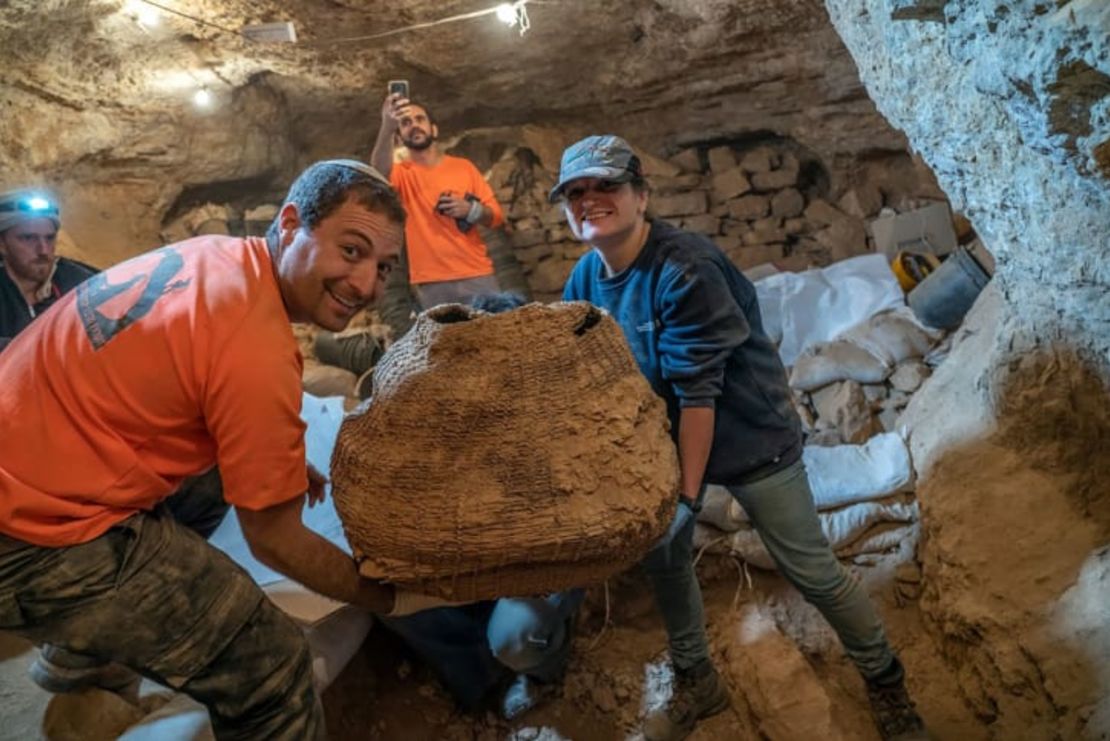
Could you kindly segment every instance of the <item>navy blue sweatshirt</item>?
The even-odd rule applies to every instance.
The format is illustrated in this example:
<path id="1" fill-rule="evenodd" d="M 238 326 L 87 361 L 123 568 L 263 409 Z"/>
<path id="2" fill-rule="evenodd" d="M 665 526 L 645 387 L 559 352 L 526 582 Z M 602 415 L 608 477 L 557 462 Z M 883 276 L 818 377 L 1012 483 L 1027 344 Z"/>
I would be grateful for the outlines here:
<path id="1" fill-rule="evenodd" d="M 714 437 L 704 482 L 725 485 L 748 483 L 786 467 L 801 456 L 801 423 L 794 409 L 784 367 L 772 342 L 764 332 L 754 286 L 710 240 L 657 220 L 652 222 L 648 239 L 633 264 L 612 278 L 605 278 L 605 266 L 596 251 L 588 252 L 576 265 L 564 290 L 564 300 L 586 300 L 610 313 L 621 326 L 643 374 L 666 403 L 675 438 L 682 406 L 715 407 Z"/>

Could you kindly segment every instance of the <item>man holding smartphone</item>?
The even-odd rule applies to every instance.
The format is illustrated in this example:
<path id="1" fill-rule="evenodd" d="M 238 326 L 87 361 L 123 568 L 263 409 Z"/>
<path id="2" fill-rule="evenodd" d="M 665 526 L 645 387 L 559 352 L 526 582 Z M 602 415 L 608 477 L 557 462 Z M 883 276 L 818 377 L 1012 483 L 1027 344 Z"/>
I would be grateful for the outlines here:
<path id="1" fill-rule="evenodd" d="M 438 129 L 428 108 L 409 99 L 407 81 L 391 81 L 382 108 L 382 123 L 371 156 L 371 163 L 390 179 L 406 210 L 405 245 L 409 279 L 422 310 L 446 302 L 466 302 L 478 295 L 494 293 L 500 290 L 489 253 L 476 225 L 494 228 L 503 223 L 504 217 L 491 189 L 475 166 L 468 159 L 442 154 L 437 145 Z M 408 155 L 402 162 L 393 163 L 394 136 L 398 136 Z"/>

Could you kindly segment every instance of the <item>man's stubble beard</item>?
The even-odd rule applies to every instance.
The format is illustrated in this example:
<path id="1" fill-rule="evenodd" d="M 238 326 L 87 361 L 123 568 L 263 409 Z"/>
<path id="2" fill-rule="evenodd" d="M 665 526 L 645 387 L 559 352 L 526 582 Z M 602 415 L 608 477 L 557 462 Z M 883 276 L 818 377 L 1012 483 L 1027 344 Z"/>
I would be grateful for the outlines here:
<path id="1" fill-rule="evenodd" d="M 410 138 L 407 139 L 402 136 L 402 142 L 406 148 L 416 151 L 422 151 L 431 147 L 436 142 L 436 137 L 429 133 L 422 142 L 417 143 Z"/>

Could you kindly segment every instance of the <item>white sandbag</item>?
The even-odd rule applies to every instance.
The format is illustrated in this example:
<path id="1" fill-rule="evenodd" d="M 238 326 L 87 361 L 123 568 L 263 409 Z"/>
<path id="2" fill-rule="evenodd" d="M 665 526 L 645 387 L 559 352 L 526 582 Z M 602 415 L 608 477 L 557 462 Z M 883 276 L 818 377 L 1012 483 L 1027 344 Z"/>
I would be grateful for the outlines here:
<path id="1" fill-rule="evenodd" d="M 913 474 L 909 450 L 903 438 L 896 433 L 885 433 L 874 436 L 862 445 L 845 445 L 829 447 L 808 446 L 802 451 L 809 481 L 817 510 L 825 510 L 858 502 L 878 499 L 909 489 Z"/>
<path id="2" fill-rule="evenodd" d="M 789 384 L 792 388 L 803 391 L 811 391 L 839 381 L 853 380 L 863 384 L 882 383 L 892 372 L 892 367 L 867 350 L 851 342 L 843 340 L 835 340 L 831 342 L 814 345 L 799 355 L 791 371 Z"/>
<path id="3" fill-rule="evenodd" d="M 361 647 L 374 622 L 373 615 L 365 610 L 350 605 L 346 605 L 306 629 L 306 634 L 312 659 L 313 679 L 317 690 L 320 694 L 331 685 Z"/>
<path id="4" fill-rule="evenodd" d="M 207 710 L 203 705 L 184 694 L 177 693 L 165 704 L 146 716 L 138 723 L 119 736 L 119 741 L 164 741 L 169 738 L 178 741 L 214 741 L 215 737 L 212 731 Z"/>
<path id="5" fill-rule="evenodd" d="M 900 503 L 862 502 L 837 510 L 818 513 L 822 529 L 834 552 L 840 553 L 846 551 L 875 524 L 886 522 L 899 522 L 910 523 L 916 521 L 917 513 L 916 503 Z M 736 531 L 728 536 L 727 551 L 758 567 L 771 570 L 777 568 L 755 529 L 749 526 Z"/>
<path id="6" fill-rule="evenodd" d="M 911 358 L 924 357 L 944 333 L 926 328 L 918 322 L 909 308 L 903 306 L 896 309 L 882 312 L 853 327 L 839 337 L 868 351 L 891 367 Z"/>
<path id="7" fill-rule="evenodd" d="M 779 346 L 780 356 L 786 366 L 792 366 L 800 353 L 814 344 L 832 340 L 845 331 L 881 311 L 905 305 L 904 294 L 883 255 L 873 254 L 846 259 L 824 268 L 797 273 L 782 273 L 763 278 L 755 283 L 765 331 Z"/>
<path id="8" fill-rule="evenodd" d="M 803 458 L 816 509 L 821 512 L 857 502 L 877 500 L 910 489 L 913 481 L 913 472 L 909 450 L 903 438 L 896 433 L 884 433 L 874 436 L 863 445 L 807 446 L 803 449 Z M 698 518 L 699 522 L 705 522 L 727 532 L 735 531 L 749 522 L 747 514 L 725 487 L 707 486 L 706 502 L 713 502 L 711 517 L 704 516 L 706 507 Z M 727 512 L 719 512 L 723 504 L 727 504 Z"/>
<path id="9" fill-rule="evenodd" d="M 892 522 L 888 523 L 881 523 L 873 527 L 849 546 L 839 551 L 838 555 L 843 558 L 853 557 L 859 555 L 886 552 L 897 547 L 908 538 L 913 536 L 916 525 L 912 523 L 903 523 Z"/>
<path id="10" fill-rule="evenodd" d="M 725 487 L 711 484 L 707 486 L 701 510 L 698 514 L 697 521 L 711 525 L 720 530 L 727 532 L 732 532 L 748 524 L 746 515 Z"/>

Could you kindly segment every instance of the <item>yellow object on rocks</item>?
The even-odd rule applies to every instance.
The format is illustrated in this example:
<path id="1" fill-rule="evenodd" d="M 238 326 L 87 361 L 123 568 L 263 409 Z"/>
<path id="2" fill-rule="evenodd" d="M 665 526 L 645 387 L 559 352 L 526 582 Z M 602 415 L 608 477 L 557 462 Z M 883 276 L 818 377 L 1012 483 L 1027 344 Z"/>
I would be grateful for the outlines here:
<path id="1" fill-rule="evenodd" d="M 930 273 L 940 265 L 940 260 L 935 255 L 923 253 L 898 252 L 891 264 L 891 268 L 904 292 L 908 293 Z"/>

